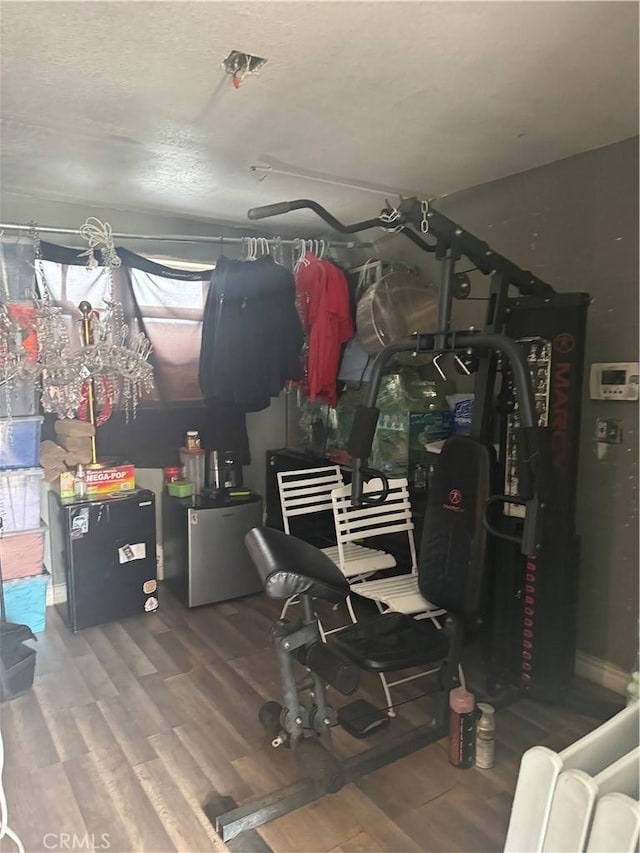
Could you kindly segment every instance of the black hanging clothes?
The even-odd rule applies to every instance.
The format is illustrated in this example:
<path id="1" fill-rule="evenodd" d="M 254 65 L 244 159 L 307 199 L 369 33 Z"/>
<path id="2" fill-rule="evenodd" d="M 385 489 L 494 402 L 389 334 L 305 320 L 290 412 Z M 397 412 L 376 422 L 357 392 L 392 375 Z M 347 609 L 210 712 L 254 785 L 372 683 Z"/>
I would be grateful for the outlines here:
<path id="1" fill-rule="evenodd" d="M 251 456 L 246 425 L 246 414 L 244 410 L 231 402 L 207 397 L 205 401 L 205 418 L 200 432 L 203 443 L 206 448 L 233 452 L 237 457 L 237 461 L 243 465 L 251 465 Z"/>
<path id="2" fill-rule="evenodd" d="M 213 273 L 204 310 L 199 375 L 200 386 L 205 399 L 232 403 L 246 412 L 259 411 L 269 406 L 270 398 L 278 395 L 288 380 L 300 380 L 302 373 L 299 355 L 305 339 L 295 305 L 295 285 L 292 273 L 268 256 L 252 261 L 243 261 L 220 258 Z"/>

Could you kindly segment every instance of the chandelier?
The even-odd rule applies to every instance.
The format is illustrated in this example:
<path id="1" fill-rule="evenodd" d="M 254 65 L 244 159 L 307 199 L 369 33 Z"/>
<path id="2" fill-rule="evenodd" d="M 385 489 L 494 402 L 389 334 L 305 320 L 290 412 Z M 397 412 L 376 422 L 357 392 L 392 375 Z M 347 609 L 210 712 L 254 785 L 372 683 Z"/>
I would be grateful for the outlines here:
<path id="1" fill-rule="evenodd" d="M 9 303 L 8 294 L 3 293 L 0 302 L 0 397 L 4 417 L 11 419 L 14 397 L 23 389 L 33 393 L 34 398 L 39 383 L 40 373 L 33 324 L 33 310 L 25 310 L 24 306 Z"/>
<path id="2" fill-rule="evenodd" d="M 23 346 L 24 329 L 19 328 L 6 294 L 0 305 L 0 382 L 8 389 L 18 380 L 40 385 L 42 409 L 61 418 L 81 418 L 98 425 L 106 421 L 116 407 L 123 410 L 127 422 L 136 415 L 140 399 L 153 389 L 153 370 L 148 361 L 152 346 L 142 331 L 131 329 L 125 321 L 122 303 L 116 297 L 113 271 L 122 264 L 116 251 L 110 226 L 91 216 L 79 230 L 90 246 L 85 253 L 89 268 L 98 267 L 97 250 L 107 273 L 107 292 L 103 300 L 104 308 L 95 311 L 88 302 L 80 303 L 79 333 L 82 344 L 78 349 L 71 344 L 61 308 L 55 305 L 47 280 L 41 254 L 39 236 L 33 224 L 31 234 L 35 247 L 35 263 L 40 282 L 39 294 L 33 296 L 34 306 L 31 310 L 30 330 L 35 332 L 37 347 L 30 351 Z"/>

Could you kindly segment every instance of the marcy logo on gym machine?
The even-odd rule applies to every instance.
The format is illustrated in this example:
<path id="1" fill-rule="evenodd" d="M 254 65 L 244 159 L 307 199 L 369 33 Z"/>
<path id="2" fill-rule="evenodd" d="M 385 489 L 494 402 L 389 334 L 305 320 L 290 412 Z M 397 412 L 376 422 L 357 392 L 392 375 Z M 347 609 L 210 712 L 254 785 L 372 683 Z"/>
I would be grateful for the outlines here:
<path id="1" fill-rule="evenodd" d="M 553 464 L 555 468 L 561 471 L 566 470 L 568 460 L 569 448 L 568 430 L 569 426 L 569 411 L 568 407 L 569 397 L 571 362 L 566 361 L 554 363 L 552 371 L 552 389 L 553 397 L 551 427 L 551 451 Z"/>
<path id="2" fill-rule="evenodd" d="M 569 411 L 568 407 L 571 376 L 572 358 L 569 354 L 574 351 L 576 342 L 574 335 L 569 332 L 560 332 L 553 338 L 553 349 L 556 354 L 568 356 L 565 360 L 554 362 L 552 369 L 552 392 L 553 396 L 551 426 L 551 449 L 553 465 L 557 470 L 565 471 L 568 463 L 569 447 Z"/>
<path id="3" fill-rule="evenodd" d="M 456 512 L 464 512 L 464 508 L 460 505 L 462 501 L 462 493 L 459 489 L 455 488 L 450 490 L 448 497 L 449 502 L 442 505 L 445 509 Z"/>
<path id="4" fill-rule="evenodd" d="M 563 332 L 555 336 L 553 343 L 554 350 L 563 354 L 567 354 L 573 350 L 575 346 L 575 338 L 571 333 Z"/>

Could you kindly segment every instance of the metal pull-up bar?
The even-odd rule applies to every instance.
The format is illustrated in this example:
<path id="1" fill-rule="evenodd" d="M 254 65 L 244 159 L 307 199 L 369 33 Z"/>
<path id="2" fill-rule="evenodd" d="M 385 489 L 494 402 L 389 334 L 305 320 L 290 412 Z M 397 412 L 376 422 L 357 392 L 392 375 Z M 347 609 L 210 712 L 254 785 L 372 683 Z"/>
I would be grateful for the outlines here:
<path id="1" fill-rule="evenodd" d="M 251 221 L 284 214 L 301 209 L 310 209 L 338 233 L 353 233 L 378 227 L 388 230 L 397 230 L 424 251 L 435 253 L 437 258 L 444 258 L 447 254 L 455 259 L 465 255 L 481 273 L 503 272 L 509 280 L 523 295 L 553 294 L 553 288 L 530 272 L 522 269 L 496 252 L 487 244 L 446 217 L 426 202 L 413 197 L 401 201 L 397 208 L 387 208 L 377 217 L 347 225 L 341 222 L 314 200 L 301 199 L 273 204 L 250 209 L 247 215 Z M 436 243 L 430 243 L 406 226 L 419 229 L 423 235 L 433 235 Z"/>

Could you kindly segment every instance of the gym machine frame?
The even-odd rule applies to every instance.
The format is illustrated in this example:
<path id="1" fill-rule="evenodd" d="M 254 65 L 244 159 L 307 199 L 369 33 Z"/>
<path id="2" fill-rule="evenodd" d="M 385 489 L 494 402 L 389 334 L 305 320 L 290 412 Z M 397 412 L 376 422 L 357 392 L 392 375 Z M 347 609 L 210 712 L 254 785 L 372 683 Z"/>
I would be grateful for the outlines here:
<path id="1" fill-rule="evenodd" d="M 429 202 L 403 198 L 397 208 L 385 207 L 378 217 L 345 226 L 313 200 L 302 199 L 249 210 L 251 220 L 309 208 L 337 232 L 352 233 L 376 227 L 397 232 L 442 262 L 437 330 L 433 336 L 416 335 L 383 349 L 374 365 L 364 407 L 356 412 L 349 449 L 352 455 L 354 504 L 359 502 L 377 417 L 375 403 L 383 370 L 395 351 L 460 352 L 463 361 L 471 355 L 477 366 L 471 435 L 490 442 L 500 439 L 498 478 L 505 483 L 504 511 L 499 530 L 491 530 L 498 539 L 495 606 L 501 617 L 493 620 L 488 680 L 494 691 L 515 684 L 533 698 L 555 702 L 563 700 L 574 669 L 579 542 L 575 527 L 578 456 L 585 338 L 589 293 L 557 293 L 546 281 L 522 269 L 434 208 Z M 546 372 L 546 412 L 540 412 L 538 397 L 531 397 L 537 430 L 527 430 L 521 416 L 519 429 L 514 421 L 513 371 L 507 361 L 499 362 L 500 344 L 487 342 L 486 337 L 496 335 L 524 351 L 544 347 L 549 357 Z M 455 265 L 464 255 L 480 273 L 491 276 L 483 332 L 451 332 L 452 298 L 466 298 L 470 288 L 467 273 L 456 273 Z M 501 394 L 495 399 L 497 371 L 504 373 Z M 519 516 L 515 505 L 524 504 Z M 518 292 L 510 297 L 510 286 Z"/>
<path id="2" fill-rule="evenodd" d="M 504 543 L 508 560 L 513 560 L 515 551 L 523 561 L 537 560 L 557 535 L 558 517 L 567 518 L 559 503 L 555 479 L 552 429 L 540 427 L 529 371 L 520 345 L 505 333 L 513 308 L 520 304 L 551 308 L 559 301 L 570 309 L 581 308 L 574 339 L 576 366 L 573 398 L 579 400 L 583 349 L 584 319 L 589 299 L 587 294 L 558 295 L 550 285 L 508 260 L 425 202 L 414 198 L 403 199 L 397 208 L 385 208 L 378 217 L 345 226 L 315 201 L 302 199 L 251 209 L 247 214 L 251 221 L 309 208 L 337 232 L 352 233 L 377 227 L 397 231 L 423 250 L 433 254 L 442 264 L 437 329 L 433 334 L 416 334 L 386 346 L 375 359 L 364 405 L 357 408 L 348 447 L 353 457 L 352 489 L 354 506 L 375 498 L 363 495 L 363 482 L 381 474 L 367 466 L 379 412 L 375 405 L 383 373 L 390 360 L 399 352 L 440 353 L 462 353 L 462 358 L 477 359 L 476 395 L 471 434 L 489 441 L 493 436 L 496 380 L 499 368 L 509 372 L 519 406 L 519 425 L 512 431 L 517 449 L 518 496 L 494 496 L 496 502 L 524 506 L 524 517 L 504 529 L 488 528 Z M 224 798 L 210 802 L 203 808 L 223 841 L 238 850 L 232 839 L 319 798 L 323 793 L 311 779 L 303 779 L 256 801 L 226 811 Z M 388 736 L 384 743 L 341 762 L 346 784 L 446 736 L 444 717 L 405 733 Z M 469 281 L 455 271 L 456 262 L 465 255 L 478 271 L 491 277 L 484 331 L 452 331 L 451 326 L 452 299 L 468 295 Z M 512 661 L 498 661 L 502 675 L 513 680 Z M 508 297 L 509 286 L 516 287 L 520 297 L 515 300 Z M 280 658 L 283 638 L 273 637 Z M 497 675 L 494 686 L 503 687 Z M 571 471 L 575 484 L 575 459 Z M 504 446 L 504 427 L 501 437 Z"/>

